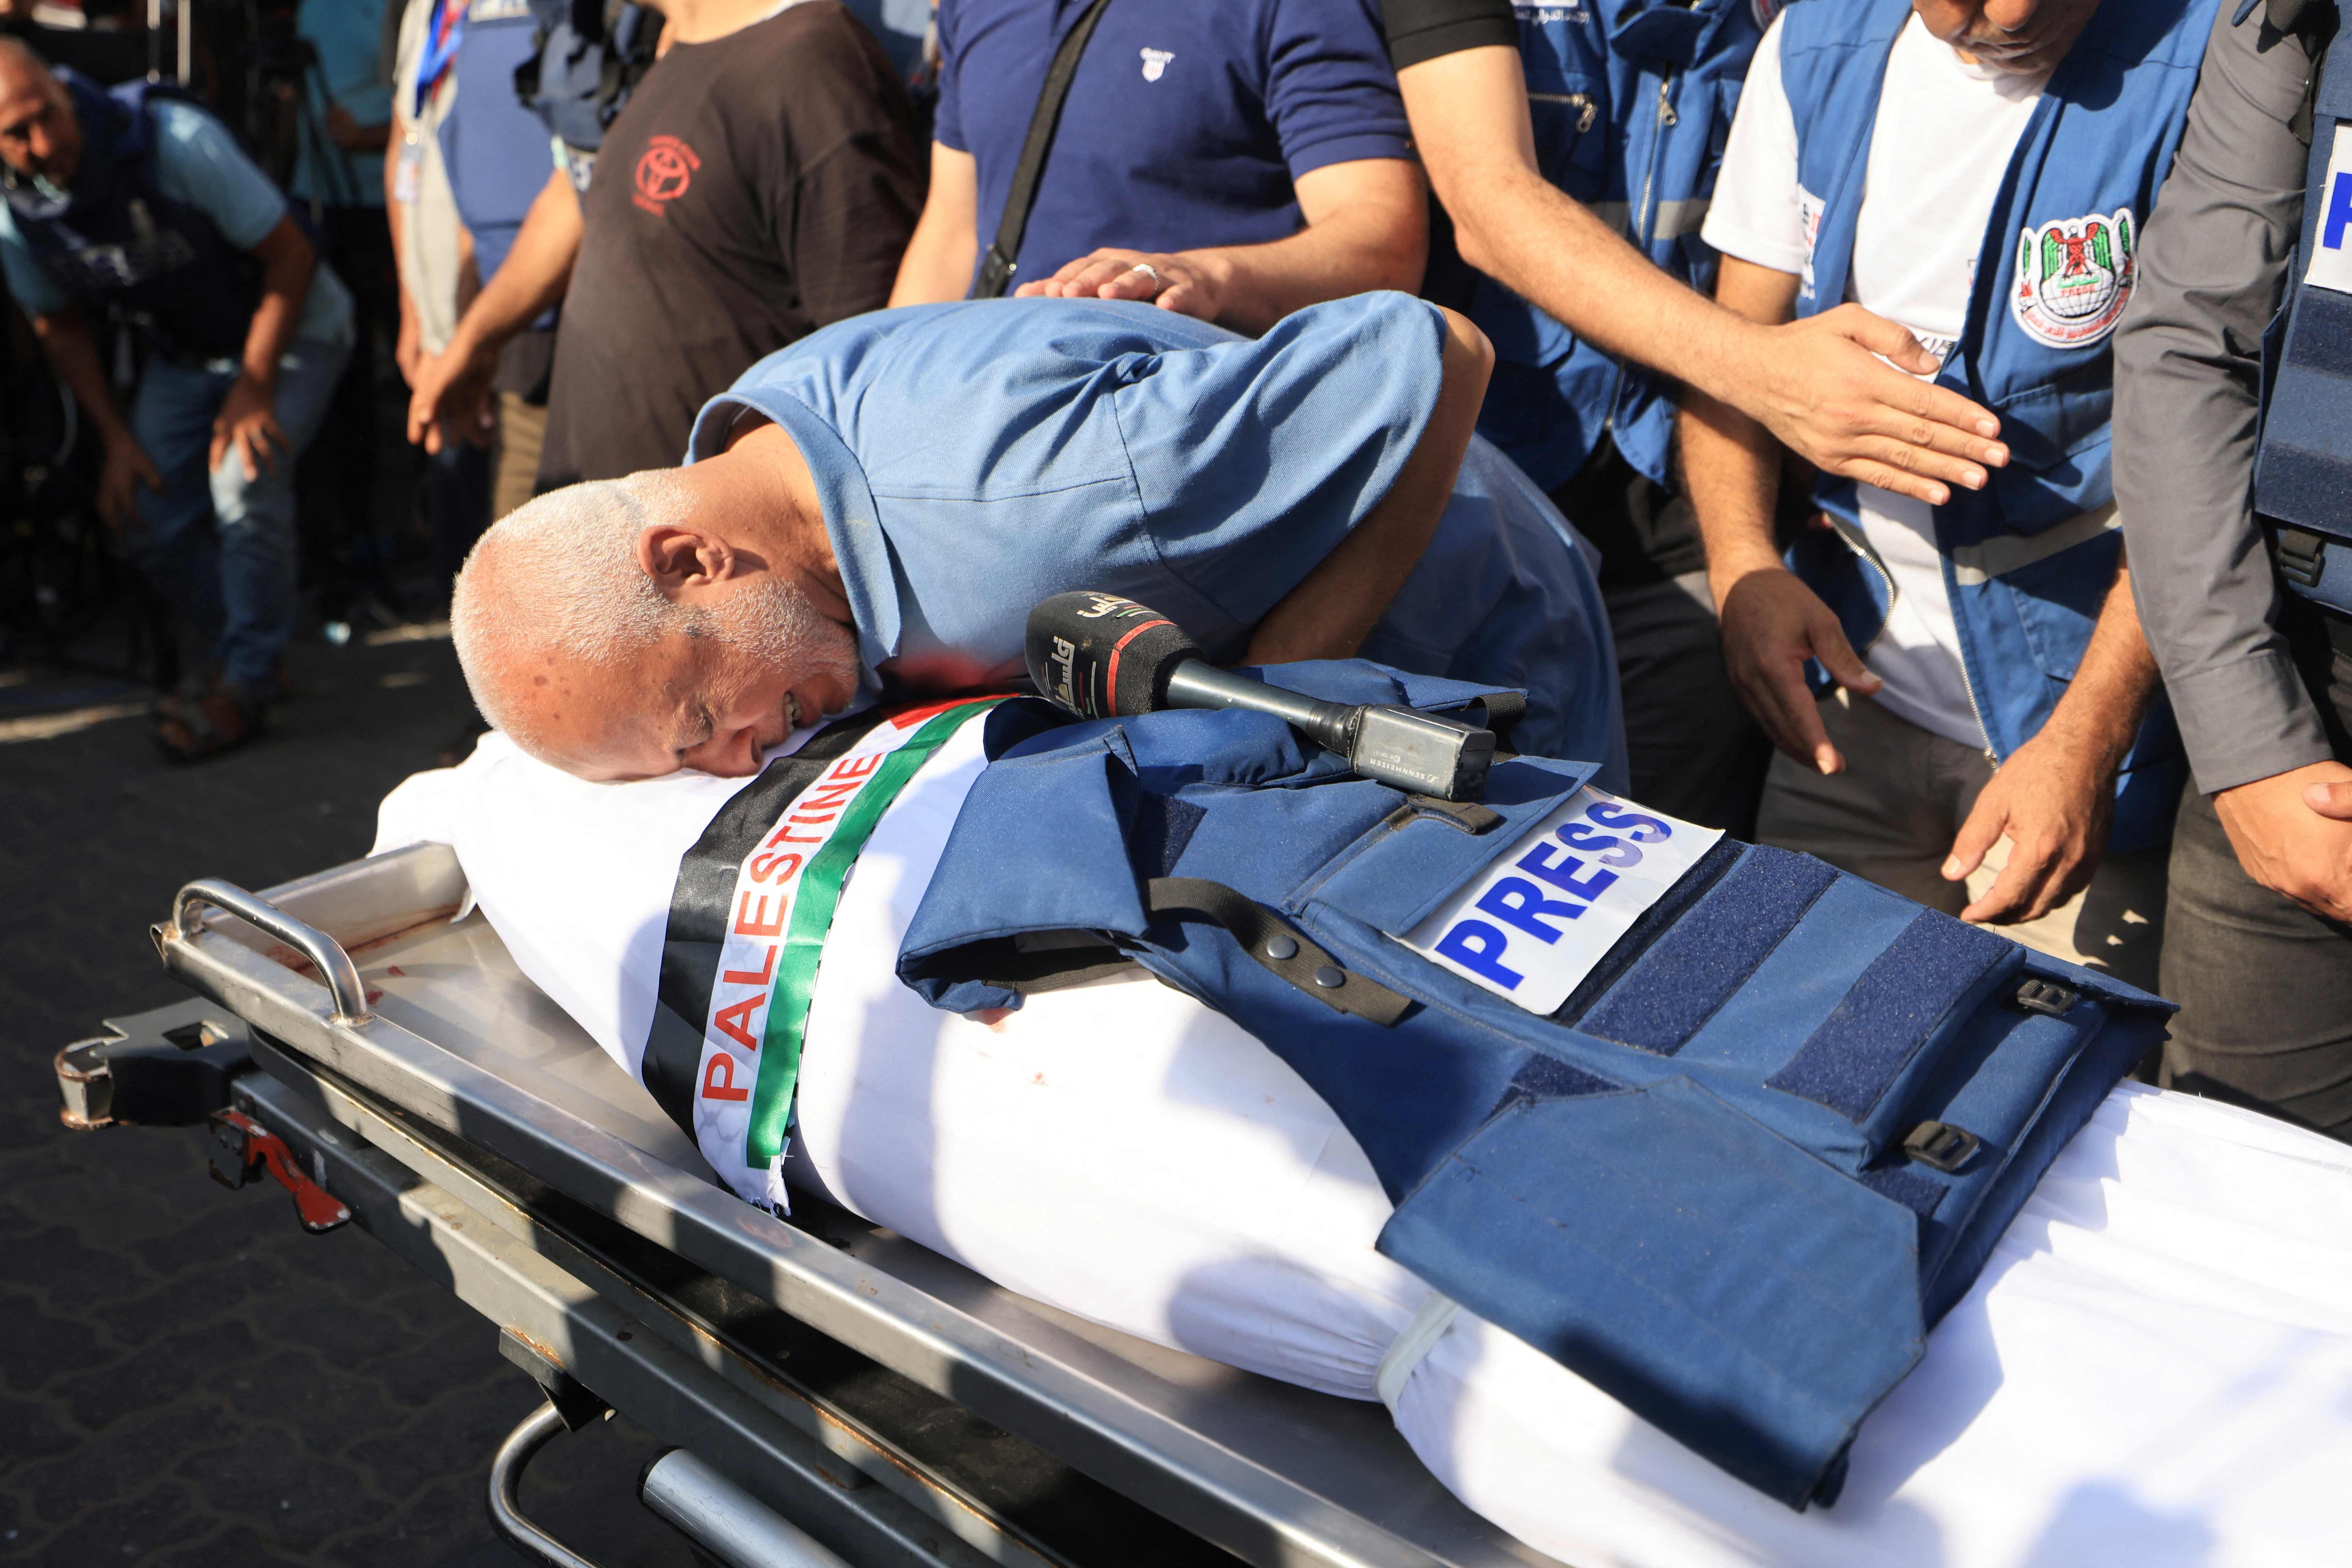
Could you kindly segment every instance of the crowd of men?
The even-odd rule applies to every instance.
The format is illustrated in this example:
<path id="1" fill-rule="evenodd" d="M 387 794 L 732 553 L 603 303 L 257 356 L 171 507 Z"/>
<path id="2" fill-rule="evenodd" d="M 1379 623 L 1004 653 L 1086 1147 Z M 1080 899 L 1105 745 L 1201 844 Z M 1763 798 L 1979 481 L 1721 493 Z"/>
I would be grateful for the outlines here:
<path id="1" fill-rule="evenodd" d="M 772 352 L 867 311 L 971 298 L 1129 300 L 1263 339 L 1307 308 L 1381 290 L 1416 292 L 1459 313 L 1444 351 L 1489 356 L 1476 428 L 1597 548 L 1635 797 L 1672 814 L 1794 849 L 2179 1000 L 2165 1078 L 2352 1137 L 2352 424 L 2326 392 L 2352 369 L 2352 281 L 2333 137 L 2352 110 L 2352 57 L 2327 73 L 2336 8 L 2313 0 L 1202 0 L 1179 8 L 1130 0 L 304 0 L 329 143 L 305 151 L 291 207 L 201 107 L 136 85 L 107 92 L 0 39 L 0 252 L 13 298 L 106 444 L 100 508 L 213 650 L 205 675 L 159 709 L 159 739 L 192 758 L 238 745 L 268 707 L 294 614 L 290 463 L 348 399 L 377 331 L 394 345 L 440 555 L 452 569 L 485 523 L 541 495 L 677 463 L 705 405 Z M 116 405 L 85 318 L 110 305 L 137 321 L 146 365 L 128 411 Z M 363 434 L 338 478 L 373 484 Z M 966 331 L 956 354 L 1011 353 Z"/>

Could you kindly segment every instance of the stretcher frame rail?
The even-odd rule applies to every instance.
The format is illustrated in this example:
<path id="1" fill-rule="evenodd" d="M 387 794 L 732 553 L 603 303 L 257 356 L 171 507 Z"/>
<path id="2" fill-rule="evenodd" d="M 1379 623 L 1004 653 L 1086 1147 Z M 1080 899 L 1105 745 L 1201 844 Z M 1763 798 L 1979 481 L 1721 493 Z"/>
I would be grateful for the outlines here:
<path id="1" fill-rule="evenodd" d="M 957 1267 L 901 1240 L 875 1249 L 832 1246 L 370 1009 L 352 953 L 448 920 L 467 899 L 464 877 L 448 848 L 426 844 L 342 866 L 253 895 L 224 883 L 191 883 L 154 936 L 167 970 L 251 1025 L 265 1040 L 446 1136 L 480 1148 L 908 1379 L 1052 1453 L 1103 1484 L 1261 1568 L 1496 1568 L 1548 1563 L 1458 1504 L 1418 1465 L 1380 1410 L 1233 1373 L 1234 1395 L 1223 1411 L 1076 1336 L 938 1288 Z M 1279 1455 L 1320 1449 L 1328 1479 L 1335 1447 L 1356 1482 L 1327 1489 L 1309 1468 L 1295 1472 Z M 245 920 L 283 945 L 271 949 L 237 927 Z"/>

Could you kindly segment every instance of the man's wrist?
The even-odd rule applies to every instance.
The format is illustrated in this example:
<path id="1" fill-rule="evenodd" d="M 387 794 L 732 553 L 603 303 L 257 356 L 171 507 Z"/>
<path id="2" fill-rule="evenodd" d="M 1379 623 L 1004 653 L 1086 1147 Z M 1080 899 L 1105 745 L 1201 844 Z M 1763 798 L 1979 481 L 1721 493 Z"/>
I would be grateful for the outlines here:
<path id="1" fill-rule="evenodd" d="M 1757 412 L 1763 400 L 1757 394 L 1773 372 L 1773 329 L 1707 300 L 1705 315 L 1694 319 L 1705 322 L 1704 335 L 1691 359 L 1686 382 L 1696 390 L 1749 417 L 1759 417 Z"/>
<path id="2" fill-rule="evenodd" d="M 1709 541 L 1706 548 L 1709 586 L 1719 606 L 1737 584 L 1759 573 L 1787 573 L 1788 568 L 1766 538 L 1727 543 Z"/>

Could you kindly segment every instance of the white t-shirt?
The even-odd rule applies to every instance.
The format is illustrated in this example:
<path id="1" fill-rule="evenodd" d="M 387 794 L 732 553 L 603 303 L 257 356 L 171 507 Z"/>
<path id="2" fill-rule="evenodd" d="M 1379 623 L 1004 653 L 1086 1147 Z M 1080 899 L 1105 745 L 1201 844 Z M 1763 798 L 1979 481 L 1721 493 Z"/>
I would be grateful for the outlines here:
<path id="1" fill-rule="evenodd" d="M 1971 63 L 1927 32 L 1915 14 L 1895 41 L 1888 61 L 1868 160 L 1845 298 L 1910 329 L 1932 352 L 1947 353 L 1962 332 L 1973 287 L 1975 266 L 2012 153 L 2049 76 L 2021 76 Z M 1982 726 L 1970 701 L 1928 505 L 1874 486 L 1858 486 L 1861 529 L 1893 582 L 1894 601 L 1885 628 L 1862 656 L 1885 683 L 1877 700 L 1911 722 L 1974 747 L 1987 745 Z M 1780 70 L 1780 25 L 1777 18 L 1762 38 L 1747 78 L 1702 237 L 1717 250 L 1762 267 L 1806 274 L 1822 199 L 1798 183 L 1798 139 Z"/>

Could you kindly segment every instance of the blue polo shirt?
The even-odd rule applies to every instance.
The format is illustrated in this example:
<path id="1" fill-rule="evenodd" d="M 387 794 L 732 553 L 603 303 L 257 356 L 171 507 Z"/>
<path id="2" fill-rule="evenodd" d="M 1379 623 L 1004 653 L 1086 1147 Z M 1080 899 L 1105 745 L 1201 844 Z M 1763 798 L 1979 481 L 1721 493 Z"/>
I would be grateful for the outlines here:
<path id="1" fill-rule="evenodd" d="M 1442 316 L 1424 301 L 1388 291 L 1329 301 L 1293 313 L 1255 340 L 1149 305 L 1083 299 L 938 305 L 873 313 L 826 328 L 761 361 L 699 414 L 688 460 L 719 452 L 745 410 L 772 418 L 796 444 L 814 479 L 869 672 L 890 661 L 915 678 L 970 685 L 1019 671 L 1028 611 L 1051 594 L 1087 587 L 1128 594 L 1177 620 L 1214 660 L 1236 661 L 1256 623 L 1387 495 L 1433 412 L 1441 383 Z M 1605 763 L 1609 788 L 1622 788 L 1622 745 L 1614 664 L 1599 594 L 1580 540 L 1546 497 L 1492 446 L 1474 442 L 1434 540 L 1361 653 L 1415 672 L 1528 688 L 1531 710 L 1517 740 L 1524 750 Z"/>
<path id="2" fill-rule="evenodd" d="M 1110 0 L 1073 80 L 1017 258 L 1016 283 L 1039 279 L 1097 247 L 1113 246 L 1155 252 L 1270 242 L 1296 233 L 1302 221 L 1292 182 L 1332 162 L 1412 156 L 1409 133 L 1372 0 Z M 935 140 L 977 160 L 979 251 L 993 238 L 1050 59 L 1088 0 L 940 0 L 938 20 L 941 61 Z"/>

